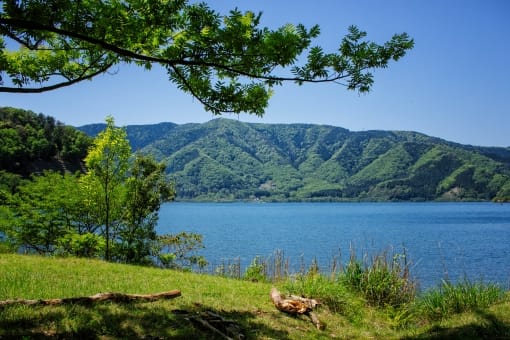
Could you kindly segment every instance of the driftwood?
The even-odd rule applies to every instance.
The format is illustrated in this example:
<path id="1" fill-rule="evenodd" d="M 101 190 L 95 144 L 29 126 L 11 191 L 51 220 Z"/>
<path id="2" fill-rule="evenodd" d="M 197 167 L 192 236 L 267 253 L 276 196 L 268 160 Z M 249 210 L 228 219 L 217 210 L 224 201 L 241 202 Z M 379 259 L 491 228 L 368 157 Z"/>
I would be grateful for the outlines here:
<path id="1" fill-rule="evenodd" d="M 180 296 L 181 294 L 180 290 L 173 290 L 171 291 L 153 294 L 130 294 L 110 292 L 96 294 L 91 296 L 66 298 L 46 299 L 31 300 L 27 299 L 13 299 L 0 301 L 0 307 L 5 306 L 18 304 L 27 305 L 51 305 L 74 304 L 88 304 L 105 301 L 123 302 L 140 301 L 152 301 L 160 299 L 172 299 Z"/>
<path id="2" fill-rule="evenodd" d="M 273 287 L 270 292 L 270 296 L 276 308 L 281 311 L 289 314 L 296 315 L 307 315 L 310 319 L 317 329 L 322 329 L 323 327 L 313 309 L 320 304 L 317 300 L 313 299 L 306 298 L 299 296 L 292 295 L 286 296 L 282 295 L 277 289 Z"/>

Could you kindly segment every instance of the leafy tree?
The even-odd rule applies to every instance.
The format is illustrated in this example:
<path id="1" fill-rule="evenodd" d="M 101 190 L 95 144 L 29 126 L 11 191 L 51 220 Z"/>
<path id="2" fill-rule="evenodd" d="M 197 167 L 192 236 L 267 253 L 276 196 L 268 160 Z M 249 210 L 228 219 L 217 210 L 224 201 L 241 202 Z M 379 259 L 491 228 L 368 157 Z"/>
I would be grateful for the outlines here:
<path id="1" fill-rule="evenodd" d="M 155 252 L 158 256 L 159 264 L 163 267 L 167 268 L 191 270 L 195 268 L 202 269 L 208 264 L 205 258 L 197 253 L 199 249 L 203 248 L 202 235 L 195 233 L 180 232 L 176 234 L 167 234 L 159 236 L 155 245 Z"/>
<path id="2" fill-rule="evenodd" d="M 16 174 L 10 173 L 4 170 L 0 170 L 0 204 L 4 204 L 4 199 L 2 198 L 5 198 L 7 194 L 14 194 L 17 190 L 18 185 L 21 183 L 21 176 L 20 176 Z"/>
<path id="3" fill-rule="evenodd" d="M 161 203 L 172 200 L 175 196 L 174 188 L 172 183 L 168 182 L 165 175 L 166 165 L 163 163 L 157 163 L 151 156 L 147 156 L 137 153 L 130 169 L 130 174 L 125 183 L 126 188 L 125 193 L 124 211 L 121 225 L 117 234 L 119 240 L 115 254 L 119 260 L 132 263 L 142 263 L 146 261 L 151 254 L 152 243 L 157 239 L 155 229 L 158 219 L 158 213 Z"/>
<path id="4" fill-rule="evenodd" d="M 121 216 L 120 210 L 123 185 L 126 179 L 129 165 L 129 160 L 131 149 L 127 138 L 125 129 L 115 127 L 113 117 L 109 116 L 106 120 L 107 125 L 104 131 L 100 132 L 94 141 L 85 160 L 88 170 L 87 174 L 83 178 L 83 182 L 84 188 L 88 189 L 88 194 L 89 206 L 94 207 L 98 209 L 97 213 L 100 225 L 104 226 L 104 233 L 106 241 L 105 252 L 105 258 L 110 261 L 110 244 L 112 223 L 119 220 Z"/>
<path id="5" fill-rule="evenodd" d="M 171 238 L 170 243 L 157 236 L 155 230 L 158 219 L 158 211 L 162 203 L 173 199 L 175 195 L 173 183 L 166 179 L 166 164 L 156 162 L 152 156 L 137 154 L 132 157 L 125 129 L 115 127 L 113 118 L 108 116 L 106 129 L 98 134 L 85 160 L 89 171 L 81 177 L 79 172 L 74 175 L 48 171 L 34 175 L 28 180 L 24 180 L 18 175 L 0 170 L 0 251 L 9 250 L 10 246 L 40 253 L 94 257 L 99 256 L 124 262 L 143 264 L 157 261 L 160 252 L 166 252 L 171 247 L 177 247 L 175 265 L 188 261 L 190 265 L 205 265 L 205 260 L 196 255 L 196 250 L 201 247 L 201 239 L 194 235 Z M 74 134 L 73 129 L 59 125 L 41 115 L 37 116 L 25 111 L 0 108 L 0 115 L 9 116 L 5 121 L 17 127 L 21 125 L 27 136 L 40 135 L 33 141 L 47 141 L 61 151 L 70 150 L 69 157 L 76 157 L 89 142 L 88 138 L 82 139 L 83 134 Z M 19 141 L 14 146 L 25 146 Z M 35 121 L 48 122 L 35 125 Z"/>
<path id="6" fill-rule="evenodd" d="M 65 176 L 51 171 L 45 171 L 43 175 L 33 176 L 31 180 L 25 180 L 19 186 L 16 194 L 8 197 L 8 203 L 9 211 L 4 210 L 3 225 L 1 227 L 8 237 L 21 247 L 41 253 L 53 253 L 58 240 L 69 232 L 73 230 L 74 212 L 77 202 L 77 179 L 75 175 L 66 174 Z"/>
<path id="7" fill-rule="evenodd" d="M 16 161 L 23 157 L 24 159 L 25 149 L 22 142 L 17 130 L 13 128 L 7 127 L 2 127 L 0 130 L 0 139 L 3 143 L 0 143 L 0 167 L 3 169 L 15 169 L 19 162 Z"/>
<path id="8" fill-rule="evenodd" d="M 62 126 L 58 129 L 59 139 L 59 144 L 60 155 L 63 159 L 72 160 L 81 160 L 87 156 L 87 150 L 91 143 L 91 138 L 83 133 L 77 133 L 77 131 L 74 127 L 68 126 Z"/>
<path id="9" fill-rule="evenodd" d="M 366 33 L 353 26 L 349 27 L 347 35 L 341 39 L 337 52 L 328 54 L 319 46 L 312 47 L 312 40 L 321 33 L 318 25 L 308 29 L 302 25 L 286 25 L 274 30 L 260 26 L 261 14 L 234 9 L 227 15 L 222 16 L 204 3 L 190 3 L 184 0 L 150 1 L 128 0 L 119 1 L 35 0 L 3 0 L 0 15 L 0 76 L 5 78 L 0 86 L 0 92 L 30 93 L 47 91 L 71 85 L 106 72 L 113 66 L 120 63 L 135 63 L 148 69 L 154 64 L 162 65 L 167 70 L 170 80 L 180 89 L 195 97 L 210 111 L 216 114 L 223 112 L 245 112 L 262 115 L 274 87 L 285 82 L 308 83 L 334 82 L 342 84 L 352 91 L 368 92 L 373 82 L 372 70 L 386 67 L 390 61 L 401 59 L 413 46 L 413 40 L 405 33 L 397 34 L 381 45 L 365 40 Z M 298 65 L 297 60 L 306 60 L 303 65 Z"/>
<path id="10" fill-rule="evenodd" d="M 42 254 L 55 253 L 65 255 L 86 256 L 90 257 L 101 255 L 104 248 L 104 240 L 95 233 L 97 226 L 91 218 L 89 212 L 83 203 L 83 194 L 78 175 L 67 174 L 63 175 L 53 171 L 45 171 L 40 175 L 35 175 L 29 180 L 24 180 L 19 183 L 14 193 L 0 188 L 2 203 L 0 210 L 0 234 L 4 233 L 9 242 L 27 251 L 35 251 Z M 16 179 L 16 175 L 7 174 L 6 178 Z"/>

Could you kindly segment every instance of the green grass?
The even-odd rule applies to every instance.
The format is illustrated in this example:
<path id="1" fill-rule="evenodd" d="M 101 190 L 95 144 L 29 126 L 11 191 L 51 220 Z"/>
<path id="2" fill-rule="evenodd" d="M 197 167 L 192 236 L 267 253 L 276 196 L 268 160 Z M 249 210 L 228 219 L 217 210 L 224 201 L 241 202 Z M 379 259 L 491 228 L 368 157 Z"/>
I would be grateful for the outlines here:
<path id="1" fill-rule="evenodd" d="M 494 284 L 484 284 L 480 282 L 472 282 L 464 280 L 454 284 L 448 281 L 443 281 L 438 288 L 432 289 L 419 298 L 417 305 L 419 310 L 431 319 L 442 319 L 468 311 L 474 311 L 481 310 L 501 301 L 504 299 L 504 293 L 500 287 Z"/>
<path id="2" fill-rule="evenodd" d="M 318 275 L 310 275 L 280 283 L 276 287 L 283 292 L 290 292 L 320 299 L 323 305 L 317 310 L 318 317 L 327 327 L 323 330 L 317 330 L 308 319 L 290 316 L 280 312 L 274 308 L 269 297 L 271 284 L 232 279 L 216 276 L 145 267 L 122 265 L 93 260 L 0 254 L 0 300 L 19 298 L 32 299 L 83 296 L 109 291 L 146 294 L 178 289 L 182 291 L 182 296 L 175 299 L 150 302 L 122 303 L 105 302 L 92 305 L 38 306 L 27 306 L 17 305 L 0 308 L 0 338 L 41 338 L 45 337 L 66 338 L 117 339 L 133 338 L 214 339 L 213 335 L 190 321 L 190 316 L 206 311 L 212 311 L 236 322 L 241 328 L 247 339 L 368 339 L 430 339 L 451 338 L 455 339 L 510 338 L 510 297 L 506 295 L 490 306 L 476 308 L 470 311 L 449 314 L 440 319 L 429 318 L 410 305 L 377 307 L 370 305 L 363 296 L 350 290 L 340 282 Z"/>

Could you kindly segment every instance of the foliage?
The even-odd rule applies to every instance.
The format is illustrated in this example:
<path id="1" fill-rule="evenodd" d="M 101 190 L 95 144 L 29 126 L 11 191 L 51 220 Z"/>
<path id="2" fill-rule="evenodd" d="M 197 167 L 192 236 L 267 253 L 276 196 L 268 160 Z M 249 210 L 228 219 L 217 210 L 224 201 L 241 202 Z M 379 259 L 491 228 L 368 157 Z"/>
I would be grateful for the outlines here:
<path id="1" fill-rule="evenodd" d="M 69 230 L 73 229 L 74 214 L 79 206 L 77 186 L 78 181 L 76 176 L 68 174 L 64 176 L 54 172 L 47 171 L 41 176 L 33 176 L 31 180 L 23 181 L 14 195 L 10 195 L 7 203 L 8 213 L 10 217 L 3 228 L 7 237 L 18 245 L 23 247 L 25 251 L 35 251 L 39 253 L 53 253 L 58 239 L 64 236 Z"/>
<path id="2" fill-rule="evenodd" d="M 93 143 L 85 160 L 88 170 L 87 174 L 82 179 L 87 188 L 93 189 L 88 194 L 99 203 L 94 206 L 98 208 L 96 215 L 100 217 L 99 224 L 104 226 L 104 235 L 106 243 L 105 250 L 105 259 L 110 260 L 110 253 L 111 229 L 114 225 L 121 217 L 122 193 L 123 187 L 122 185 L 126 179 L 131 151 L 124 129 L 115 127 L 113 117 L 109 116 L 106 120 L 107 125 L 106 129 L 98 134 Z"/>
<path id="3" fill-rule="evenodd" d="M 136 153 L 132 163 L 129 176 L 125 182 L 125 192 L 123 208 L 122 222 L 117 228 L 116 233 L 118 241 L 116 244 L 115 255 L 116 259 L 122 262 L 133 263 L 142 263 L 150 260 L 152 243 L 157 239 L 155 229 L 158 219 L 158 213 L 161 203 L 173 200 L 174 196 L 173 186 L 166 178 L 165 173 L 166 165 L 163 163 L 156 163 L 153 158 Z"/>
<path id="4" fill-rule="evenodd" d="M 203 248 L 202 235 L 194 233 L 182 232 L 174 235 L 170 234 L 161 235 L 157 237 L 156 248 L 155 252 L 158 256 L 159 263 L 162 267 L 176 269 L 184 269 L 191 270 L 196 268 L 203 269 L 207 264 L 206 259 L 202 256 L 198 255 L 197 251 L 202 248 Z"/>
<path id="5" fill-rule="evenodd" d="M 338 127 L 300 124 L 252 124 L 226 119 L 217 119 L 203 124 L 189 124 L 173 126 L 166 134 L 161 134 L 161 125 L 127 127 L 128 137 L 132 143 L 145 146 L 140 152 L 153 155 L 168 164 L 167 171 L 174 180 L 178 199 L 216 200 L 315 200 L 319 201 L 336 200 L 406 200 L 504 200 L 510 187 L 510 150 L 503 148 L 487 148 L 456 144 L 414 132 L 367 131 L 361 132 L 352 132 Z M 89 133 L 95 132 L 85 126 L 81 128 Z"/>
<path id="6" fill-rule="evenodd" d="M 24 110 L 7 107 L 0 107 L 0 148 L 0 169 L 28 177 L 33 171 L 38 170 L 42 161 L 49 162 L 57 170 L 61 166 L 56 162 L 55 158 L 78 165 L 73 168 L 79 168 L 79 162 L 86 154 L 92 139 L 80 131 L 56 121 L 53 117 Z"/>
<path id="7" fill-rule="evenodd" d="M 50 0 L 43 4 L 36 0 L 24 1 L 5 1 L 0 11 L 1 38 L 0 70 L 2 78 L 1 92 L 29 93 L 49 91 L 106 73 L 114 65 L 121 63 L 134 63 L 149 70 L 154 64 L 163 66 L 167 70 L 169 78 L 177 87 L 198 99 L 206 109 L 216 114 L 223 112 L 247 112 L 262 115 L 274 87 L 283 83 L 331 82 L 344 84 L 349 89 L 367 93 L 373 84 L 372 70 L 386 67 L 391 60 L 400 60 L 415 43 L 406 33 L 396 34 L 388 41 L 380 45 L 366 40 L 366 33 L 353 26 L 349 27 L 347 35 L 342 39 L 336 53 L 327 53 L 319 46 L 311 46 L 313 39 L 319 37 L 320 29 L 317 25 L 308 29 L 301 24 L 295 25 L 287 24 L 274 30 L 260 26 L 261 13 L 245 12 L 234 9 L 227 15 L 221 15 L 204 3 L 190 3 L 180 0 L 146 2 L 133 0 L 104 2 L 96 1 Z M 307 60 L 303 65 L 297 65 L 298 60 Z"/>
<path id="8" fill-rule="evenodd" d="M 113 118 L 108 117 L 105 129 L 98 134 L 85 160 L 88 167 L 86 175 L 45 171 L 41 174 L 34 174 L 30 180 L 22 180 L 19 176 L 4 171 L 0 172 L 0 234 L 5 245 L 11 245 L 26 252 L 93 257 L 100 257 L 119 262 L 143 264 L 152 264 L 159 254 L 153 252 L 155 243 L 158 241 L 155 229 L 158 219 L 158 213 L 161 203 L 172 200 L 175 195 L 173 183 L 168 180 L 165 173 L 166 165 L 155 161 L 153 157 L 138 153 L 131 157 L 129 144 L 124 129 L 115 127 Z M 205 261 L 197 256 L 196 264 L 201 264 Z M 183 249 L 181 256 L 188 256 Z"/>
<path id="9" fill-rule="evenodd" d="M 9 194 L 14 194 L 17 190 L 18 187 L 22 181 L 21 176 L 8 172 L 4 170 L 0 170 L 0 204 L 4 204 Z"/>
<path id="10" fill-rule="evenodd" d="M 5 236 L 0 234 L 0 254 L 11 253 L 15 253 L 16 251 L 16 247 L 10 241 L 5 238 Z"/>
<path id="11" fill-rule="evenodd" d="M 418 310 L 432 320 L 448 318 L 455 314 L 482 309 L 492 305 L 503 300 L 504 296 L 504 292 L 502 288 L 495 284 L 486 284 L 482 282 L 472 282 L 465 279 L 462 281 L 455 283 L 443 280 L 439 287 L 428 291 L 422 296 L 418 300 L 417 306 Z"/>
<path id="12" fill-rule="evenodd" d="M 86 257 L 91 258 L 98 257 L 103 254 L 105 246 L 105 241 L 103 238 L 96 234 L 88 232 L 83 234 L 79 234 L 74 232 L 69 232 L 57 240 L 57 248 L 56 252 L 60 255 L 70 255 L 80 257 Z"/>

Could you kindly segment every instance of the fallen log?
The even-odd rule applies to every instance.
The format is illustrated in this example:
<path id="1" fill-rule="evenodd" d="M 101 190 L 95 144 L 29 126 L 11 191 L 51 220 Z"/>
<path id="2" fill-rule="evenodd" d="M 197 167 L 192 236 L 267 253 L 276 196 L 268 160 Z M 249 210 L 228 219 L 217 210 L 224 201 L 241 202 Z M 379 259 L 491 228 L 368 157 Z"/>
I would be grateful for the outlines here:
<path id="1" fill-rule="evenodd" d="M 310 319 L 317 329 L 322 329 L 323 327 L 313 309 L 320 304 L 317 300 L 294 295 L 285 296 L 280 293 L 277 289 L 273 287 L 270 292 L 270 296 L 276 308 L 281 311 L 289 314 L 296 315 L 307 315 Z"/>
<path id="2" fill-rule="evenodd" d="M 37 299 L 33 300 L 27 299 L 13 299 L 0 301 L 0 307 L 18 304 L 34 306 L 35 305 L 45 305 L 43 306 L 52 305 L 75 304 L 90 304 L 105 301 L 123 302 L 140 301 L 152 301 L 160 299 L 172 299 L 181 296 L 180 290 L 174 290 L 153 294 L 130 294 L 111 292 L 100 293 L 90 296 L 65 298 L 45 299 Z"/>

